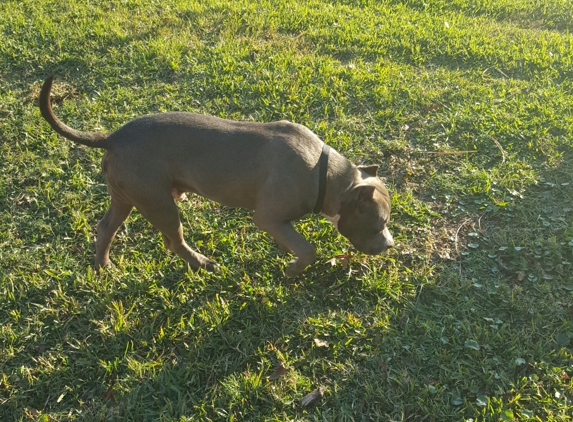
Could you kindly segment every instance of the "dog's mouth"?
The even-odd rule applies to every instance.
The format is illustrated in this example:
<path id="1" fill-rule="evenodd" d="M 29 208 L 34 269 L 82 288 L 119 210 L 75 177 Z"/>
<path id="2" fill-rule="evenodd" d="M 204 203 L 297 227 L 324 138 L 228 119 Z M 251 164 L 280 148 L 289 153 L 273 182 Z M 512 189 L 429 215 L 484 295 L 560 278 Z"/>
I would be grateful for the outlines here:
<path id="1" fill-rule="evenodd" d="M 353 244 L 358 250 L 368 255 L 378 255 L 386 251 L 395 245 L 393 238 L 386 227 L 382 233 L 382 239 L 377 239 L 376 241 L 372 242 L 367 245 L 359 245 Z"/>
<path id="2" fill-rule="evenodd" d="M 375 255 L 379 255 L 388 250 L 390 246 L 384 245 L 380 247 L 376 247 L 368 248 L 360 251 L 368 255 L 375 256 Z M 357 248 L 357 249 L 361 250 L 358 248 Z"/>

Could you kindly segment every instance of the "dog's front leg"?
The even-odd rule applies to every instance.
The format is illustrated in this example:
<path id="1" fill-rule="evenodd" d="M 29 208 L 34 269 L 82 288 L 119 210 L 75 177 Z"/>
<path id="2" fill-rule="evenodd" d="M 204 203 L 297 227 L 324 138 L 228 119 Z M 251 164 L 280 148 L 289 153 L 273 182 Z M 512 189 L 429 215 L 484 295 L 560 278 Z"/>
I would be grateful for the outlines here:
<path id="1" fill-rule="evenodd" d="M 285 270 L 286 277 L 293 277 L 301 273 L 307 266 L 313 264 L 316 258 L 316 252 L 315 247 L 311 244 L 301 235 L 296 231 L 290 222 L 286 221 L 274 221 L 263 217 L 255 212 L 253 220 L 257 226 L 272 236 L 282 249 L 286 249 L 292 252 L 295 257 L 288 265 Z"/>

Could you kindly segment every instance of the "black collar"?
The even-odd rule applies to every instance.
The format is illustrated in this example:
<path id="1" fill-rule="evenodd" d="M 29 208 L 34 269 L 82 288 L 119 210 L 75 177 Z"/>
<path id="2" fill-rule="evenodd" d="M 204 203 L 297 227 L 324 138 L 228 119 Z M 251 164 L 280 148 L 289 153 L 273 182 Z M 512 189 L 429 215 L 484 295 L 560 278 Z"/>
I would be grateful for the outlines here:
<path id="1" fill-rule="evenodd" d="M 317 200 L 312 213 L 319 214 L 321 211 L 325 195 L 328 164 L 328 158 L 331 148 L 324 142 L 320 157 L 318 162 L 319 172 L 319 188 Z"/>

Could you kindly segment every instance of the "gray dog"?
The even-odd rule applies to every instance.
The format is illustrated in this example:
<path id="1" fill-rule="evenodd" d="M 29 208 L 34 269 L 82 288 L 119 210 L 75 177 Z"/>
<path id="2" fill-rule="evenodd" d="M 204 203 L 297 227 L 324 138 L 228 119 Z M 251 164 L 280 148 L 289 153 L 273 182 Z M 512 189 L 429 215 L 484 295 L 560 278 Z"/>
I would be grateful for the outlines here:
<path id="1" fill-rule="evenodd" d="M 110 208 L 97 226 L 95 267 L 100 268 L 110 264 L 109 251 L 113 238 L 134 207 L 162 233 L 165 246 L 186 261 L 194 269 L 214 270 L 218 264 L 189 247 L 184 239 L 175 199 L 183 198 L 186 192 L 195 193 L 230 207 L 242 207 L 254 210 L 253 220 L 257 226 L 272 236 L 283 251 L 291 252 L 294 257 L 285 270 L 287 276 L 296 276 L 316 260 L 315 248 L 293 228 L 291 222 L 310 212 L 321 213 L 335 223 L 338 229 L 358 250 L 371 255 L 380 254 L 395 243 L 387 227 L 390 216 L 390 201 L 388 191 L 377 175 L 378 165 L 355 166 L 337 152 L 327 146 L 305 126 L 284 121 L 265 123 L 231 121 L 211 116 L 180 112 L 147 115 L 132 120 L 113 133 L 83 132 L 70 128 L 59 120 L 52 111 L 50 97 L 53 75 L 44 82 L 40 96 L 41 114 L 57 133 L 79 144 L 106 150 L 102 160 L 103 172 L 111 198 Z"/>

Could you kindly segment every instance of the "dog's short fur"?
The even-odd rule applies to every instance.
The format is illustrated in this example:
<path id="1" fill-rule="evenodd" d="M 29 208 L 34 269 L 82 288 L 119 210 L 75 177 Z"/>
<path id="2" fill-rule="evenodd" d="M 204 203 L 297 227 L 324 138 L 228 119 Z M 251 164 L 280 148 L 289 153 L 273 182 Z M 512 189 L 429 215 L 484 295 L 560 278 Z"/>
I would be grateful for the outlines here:
<path id="1" fill-rule="evenodd" d="M 195 193 L 230 207 L 242 207 L 254 210 L 253 220 L 256 225 L 271 235 L 282 250 L 291 252 L 295 256 L 286 269 L 287 276 L 297 275 L 315 261 L 315 248 L 294 229 L 290 222 L 310 212 L 316 203 L 319 190 L 319 159 L 324 143 L 306 127 L 285 121 L 265 123 L 231 121 L 211 116 L 180 112 L 173 112 L 143 116 L 129 122 L 113 133 L 80 132 L 63 124 L 52 112 L 50 97 L 53 75 L 44 82 L 40 96 L 40 107 L 42 115 L 57 133 L 77 143 L 106 150 L 102 162 L 103 173 L 111 196 L 110 208 L 97 226 L 96 269 L 110 264 L 109 253 L 111 243 L 120 226 L 134 207 L 162 233 L 165 246 L 189 263 L 192 268 L 213 270 L 218 266 L 215 262 L 193 250 L 186 244 L 174 199 L 180 199 L 187 192 Z M 360 251 L 373 255 L 381 253 L 394 243 L 387 227 L 390 216 L 390 201 L 388 191 L 376 175 L 378 166 L 356 166 L 332 149 L 328 161 L 326 188 L 321 213 L 333 220 L 341 233 Z"/>

